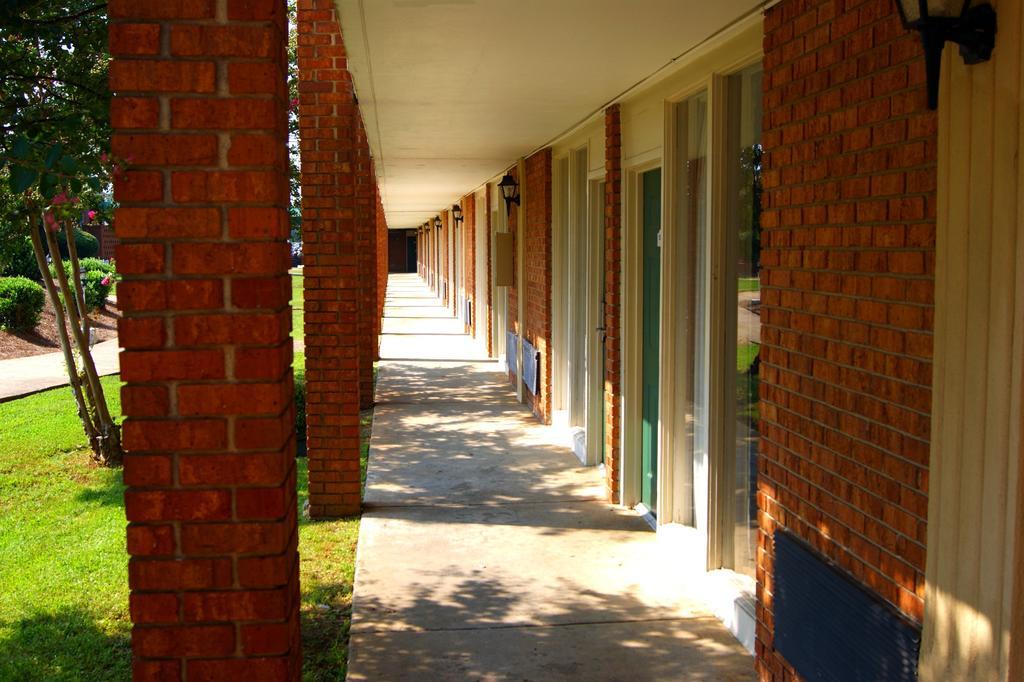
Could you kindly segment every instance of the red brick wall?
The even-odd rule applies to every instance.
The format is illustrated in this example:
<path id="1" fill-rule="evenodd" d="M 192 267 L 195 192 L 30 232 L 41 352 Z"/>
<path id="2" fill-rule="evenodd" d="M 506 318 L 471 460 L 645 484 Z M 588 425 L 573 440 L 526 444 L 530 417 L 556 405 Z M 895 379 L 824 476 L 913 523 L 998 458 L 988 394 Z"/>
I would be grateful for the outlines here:
<path id="1" fill-rule="evenodd" d="M 357 133 L 361 126 L 333 0 L 300 0 L 298 10 L 298 52 L 300 75 L 300 149 L 305 268 L 305 340 L 307 395 L 307 452 L 309 459 L 310 514 L 317 517 L 351 514 L 359 511 L 361 498 L 359 413 L 361 393 L 365 391 L 365 371 L 360 374 L 360 364 L 366 365 L 366 322 L 360 325 L 360 310 L 366 311 L 366 291 L 361 274 L 366 272 L 366 261 L 359 258 L 358 247 L 366 245 L 366 205 L 356 203 L 366 192 L 357 188 L 356 176 L 366 171 L 365 138 Z"/>
<path id="2" fill-rule="evenodd" d="M 764 210 L 762 217 L 762 451 L 759 464 L 760 545 L 758 575 L 758 660 L 762 678 L 784 679 L 785 663 L 772 647 L 772 531 L 788 528 L 914 620 L 922 619 L 930 423 L 936 168 L 936 115 L 926 110 L 923 61 L 918 36 L 903 31 L 891 0 L 784 0 L 765 15 Z"/>
<path id="3" fill-rule="evenodd" d="M 619 497 L 621 470 L 619 443 L 621 423 L 621 311 L 620 307 L 621 295 L 621 152 L 620 111 L 618 103 L 605 110 L 605 336 L 605 455 L 606 493 L 609 501 L 617 501 Z"/>
<path id="4" fill-rule="evenodd" d="M 118 241 L 111 226 L 106 223 L 87 226 L 82 228 L 98 240 L 99 248 L 98 257 L 105 260 L 110 260 L 115 258 L 115 251 Z"/>
<path id="5" fill-rule="evenodd" d="M 534 412 L 543 423 L 551 423 L 551 343 L 552 195 L 552 151 L 548 147 L 525 160 L 525 181 L 523 190 L 525 218 L 524 249 L 525 307 L 524 333 L 526 339 L 535 346 L 540 353 L 540 391 L 537 397 L 526 391 L 527 398 Z"/>
<path id="6" fill-rule="evenodd" d="M 113 148 L 133 158 L 132 170 L 115 181 L 117 258 L 124 281 L 119 285 L 122 394 L 126 455 L 124 471 L 134 678 L 139 679 L 297 679 L 301 669 L 290 319 L 285 63 L 286 14 L 284 0 L 233 0 L 219 4 L 209 0 L 113 0 L 109 3 Z"/>

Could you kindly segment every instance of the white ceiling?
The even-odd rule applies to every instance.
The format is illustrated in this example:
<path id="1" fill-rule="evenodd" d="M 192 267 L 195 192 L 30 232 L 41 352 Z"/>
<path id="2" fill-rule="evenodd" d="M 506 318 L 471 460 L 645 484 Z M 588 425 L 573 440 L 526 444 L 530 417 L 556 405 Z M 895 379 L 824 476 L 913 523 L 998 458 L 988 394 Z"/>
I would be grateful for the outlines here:
<path id="1" fill-rule="evenodd" d="M 353 79 L 376 164 L 389 228 L 398 229 L 417 226 L 534 150 L 553 140 L 656 71 L 737 19 L 764 4 L 761 0 L 448 0 L 337 0 Z"/>

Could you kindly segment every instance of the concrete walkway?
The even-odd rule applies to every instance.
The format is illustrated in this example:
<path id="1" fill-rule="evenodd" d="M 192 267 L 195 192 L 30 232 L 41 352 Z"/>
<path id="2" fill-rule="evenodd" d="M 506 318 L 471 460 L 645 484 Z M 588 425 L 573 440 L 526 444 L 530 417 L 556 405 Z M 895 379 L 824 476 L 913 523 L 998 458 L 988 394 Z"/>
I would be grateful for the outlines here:
<path id="1" fill-rule="evenodd" d="M 65 360 L 62 352 L 54 352 L 29 357 L 0 360 L 0 402 L 4 402 L 52 388 L 69 384 Z M 119 348 L 117 339 L 111 339 L 96 344 L 93 348 L 93 356 L 98 373 L 102 376 L 119 373 Z"/>
<path id="2" fill-rule="evenodd" d="M 581 466 L 569 450 L 552 444 L 558 439 L 515 400 L 502 374 L 413 275 L 396 275 L 389 284 L 364 513 L 359 540 L 349 662 L 349 680 L 754 680 L 752 658 L 688 590 L 679 572 L 661 557 L 655 535 L 636 514 L 601 501 L 601 473 Z"/>

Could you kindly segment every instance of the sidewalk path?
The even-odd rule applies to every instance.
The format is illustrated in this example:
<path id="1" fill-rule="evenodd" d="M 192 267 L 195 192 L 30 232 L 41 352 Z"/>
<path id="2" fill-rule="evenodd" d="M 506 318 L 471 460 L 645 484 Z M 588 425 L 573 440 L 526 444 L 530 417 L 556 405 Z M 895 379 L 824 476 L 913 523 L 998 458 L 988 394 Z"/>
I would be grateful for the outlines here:
<path id="1" fill-rule="evenodd" d="M 56 352 L 28 357 L 0 360 L 0 402 L 5 402 L 48 389 L 69 384 L 63 353 Z M 97 343 L 93 348 L 93 356 L 98 372 L 101 376 L 115 374 L 120 371 L 118 357 L 119 350 L 117 338 Z"/>
<path id="2" fill-rule="evenodd" d="M 680 572 L 660 556 L 656 536 L 636 513 L 603 502 L 601 473 L 580 466 L 573 454 L 515 400 L 504 377 L 412 274 L 390 278 L 365 503 L 358 545 L 348 680 L 754 680 L 752 658 L 702 605 Z"/>

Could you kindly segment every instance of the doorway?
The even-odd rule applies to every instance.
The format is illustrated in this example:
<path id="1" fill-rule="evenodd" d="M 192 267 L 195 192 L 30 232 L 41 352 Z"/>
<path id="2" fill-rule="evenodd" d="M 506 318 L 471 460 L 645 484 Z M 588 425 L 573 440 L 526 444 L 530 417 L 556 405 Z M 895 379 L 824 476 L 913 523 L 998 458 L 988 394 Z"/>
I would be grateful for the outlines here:
<path id="1" fill-rule="evenodd" d="M 660 312 L 661 243 L 661 168 L 656 168 L 642 174 L 642 292 L 643 297 L 642 328 L 642 394 L 641 417 L 641 483 L 640 500 L 653 515 L 657 513 L 659 387 Z"/>
<path id="2" fill-rule="evenodd" d="M 605 404 L 604 387 L 606 360 L 605 299 L 606 272 L 605 259 L 605 180 L 590 181 L 589 209 L 590 213 L 590 234 L 588 258 L 590 271 L 587 284 L 591 287 L 587 305 L 587 327 L 589 331 L 586 360 L 587 402 L 586 427 L 587 464 L 596 465 L 604 463 L 605 421 Z"/>

